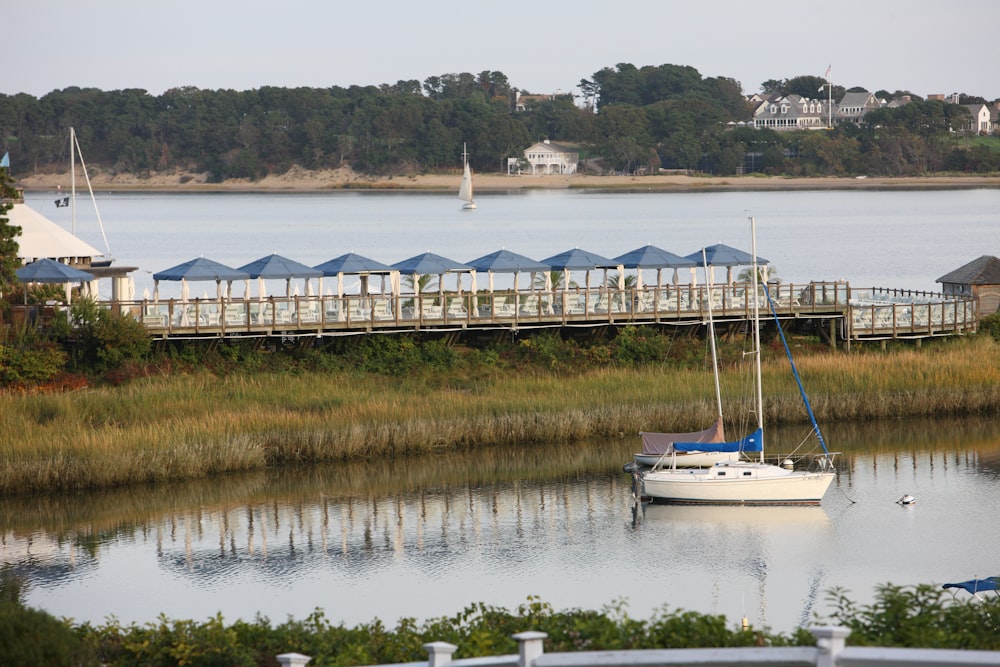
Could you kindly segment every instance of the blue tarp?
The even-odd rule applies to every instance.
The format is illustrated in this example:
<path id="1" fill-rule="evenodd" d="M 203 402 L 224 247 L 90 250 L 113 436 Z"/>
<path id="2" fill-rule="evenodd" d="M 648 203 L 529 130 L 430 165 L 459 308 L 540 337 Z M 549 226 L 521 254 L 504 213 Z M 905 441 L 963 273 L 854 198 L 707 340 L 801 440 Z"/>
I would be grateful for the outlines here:
<path id="1" fill-rule="evenodd" d="M 390 273 L 394 269 L 385 264 L 352 252 L 332 259 L 313 268 L 323 272 L 323 276 L 335 276 L 341 273 L 345 274 L 356 275 L 372 273 Z"/>
<path id="2" fill-rule="evenodd" d="M 154 274 L 154 280 L 178 281 L 182 280 L 191 281 L 224 281 L 247 280 L 251 277 L 245 271 L 234 269 L 215 261 L 201 257 Z"/>
<path id="3" fill-rule="evenodd" d="M 94 279 L 94 275 L 48 258 L 42 258 L 15 270 L 18 280 L 23 283 L 55 283 L 62 284 L 80 282 L 88 282 Z"/>
<path id="4" fill-rule="evenodd" d="M 468 265 L 481 272 L 508 273 L 550 271 L 550 266 L 527 257 L 507 250 L 502 249 L 468 262 Z"/>
<path id="5" fill-rule="evenodd" d="M 646 245 L 614 258 L 615 262 L 622 265 L 626 268 L 687 268 L 696 266 L 700 264 L 692 260 L 675 254 L 652 245 Z"/>
<path id="6" fill-rule="evenodd" d="M 673 447 L 678 451 L 685 452 L 697 451 L 710 452 L 759 452 L 763 451 L 763 434 L 761 428 L 757 430 L 745 437 L 737 441 L 717 443 L 698 442 L 686 443 L 673 443 Z"/>
<path id="7" fill-rule="evenodd" d="M 974 595 L 979 592 L 992 591 L 996 591 L 1000 590 L 1000 577 L 995 576 L 983 579 L 976 579 L 955 583 L 946 583 L 941 587 L 945 589 L 952 588 L 961 588 Z"/>
<path id="8" fill-rule="evenodd" d="M 258 259 L 236 269 L 247 272 L 251 278 L 278 279 L 305 278 L 317 278 L 323 275 L 322 271 L 276 254 L 272 254 Z"/>

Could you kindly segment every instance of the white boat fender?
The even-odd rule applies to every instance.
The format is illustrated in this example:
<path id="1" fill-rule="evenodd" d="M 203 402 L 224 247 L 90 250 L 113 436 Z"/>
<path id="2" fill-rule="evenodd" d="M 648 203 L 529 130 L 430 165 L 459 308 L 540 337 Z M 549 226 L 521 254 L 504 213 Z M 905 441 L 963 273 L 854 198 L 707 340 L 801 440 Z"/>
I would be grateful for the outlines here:
<path id="1" fill-rule="evenodd" d="M 785 468 L 790 469 L 794 468 L 794 462 L 789 458 L 787 458 L 783 460 L 781 465 Z"/>
<path id="2" fill-rule="evenodd" d="M 908 494 L 904 494 L 897 502 L 898 504 L 905 505 L 910 505 L 915 503 L 916 499 L 912 495 Z"/>

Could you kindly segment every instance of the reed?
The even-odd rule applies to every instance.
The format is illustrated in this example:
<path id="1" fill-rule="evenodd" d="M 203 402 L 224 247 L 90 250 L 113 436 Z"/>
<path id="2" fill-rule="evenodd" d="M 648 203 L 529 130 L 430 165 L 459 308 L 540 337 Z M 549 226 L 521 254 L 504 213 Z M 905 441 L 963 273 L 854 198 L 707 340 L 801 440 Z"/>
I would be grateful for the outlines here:
<path id="1" fill-rule="evenodd" d="M 685 430 L 703 427 L 715 414 L 711 374 L 704 370 L 602 368 L 575 375 L 497 373 L 471 379 L 447 376 L 395 378 L 350 373 L 250 374 L 216 377 L 206 372 L 135 381 L 128 385 L 60 394 L 0 395 L 0 494 L 95 488 L 202 477 L 224 472 L 258 470 L 279 464 L 358 460 L 504 445 L 572 442 L 587 438 L 615 438 L 634 435 L 638 430 Z M 978 337 L 952 344 L 874 354 L 825 352 L 806 356 L 796 361 L 819 422 L 922 415 L 954 415 L 992 412 L 1000 406 L 1000 355 L 993 339 Z M 804 420 L 799 396 L 784 359 L 773 358 L 765 364 L 766 418 L 771 425 Z M 740 382 L 726 380 L 724 391 L 738 391 Z"/>

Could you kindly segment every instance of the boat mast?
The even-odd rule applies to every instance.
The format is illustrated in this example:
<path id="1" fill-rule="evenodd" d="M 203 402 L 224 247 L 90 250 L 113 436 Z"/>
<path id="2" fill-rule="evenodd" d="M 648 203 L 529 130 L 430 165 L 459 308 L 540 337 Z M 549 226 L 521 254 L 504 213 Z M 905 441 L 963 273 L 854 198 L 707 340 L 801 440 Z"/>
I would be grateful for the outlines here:
<path id="1" fill-rule="evenodd" d="M 81 165 L 100 230 L 105 246 L 107 259 L 111 259 L 111 253 L 110 246 L 107 239 L 100 213 L 86 167 L 75 133 L 75 129 L 70 126 L 71 150 L 71 184 L 72 194 L 71 198 L 72 212 L 72 231 L 75 236 L 76 232 L 76 196 L 75 173 L 75 157 L 74 152 L 79 155 Z"/>
<path id="2" fill-rule="evenodd" d="M 717 401 L 717 415 L 720 421 L 723 415 L 722 410 L 721 392 L 720 385 L 715 337 L 714 320 L 712 310 L 712 300 L 713 282 L 710 275 L 705 249 L 703 247 L 702 251 L 707 287 L 708 298 L 707 302 L 708 324 L 708 330 L 710 342 L 710 346 L 713 368 L 715 392 Z"/>
<path id="3" fill-rule="evenodd" d="M 74 236 L 76 235 L 76 197 L 75 174 L 75 153 L 76 141 L 75 130 L 71 125 L 70 131 L 71 165 L 71 221 L 71 231 Z"/>
<path id="4" fill-rule="evenodd" d="M 750 216 L 751 234 L 751 263 L 753 279 L 753 307 L 752 311 L 754 320 L 753 333 L 753 339 L 755 363 L 756 387 L 756 406 L 758 427 L 763 434 L 763 409 L 762 384 L 759 307 L 759 296 L 758 284 L 761 278 L 758 272 L 756 243 L 755 222 L 754 216 Z M 760 456 L 760 460 L 762 464 L 764 459 L 763 435 Z"/>

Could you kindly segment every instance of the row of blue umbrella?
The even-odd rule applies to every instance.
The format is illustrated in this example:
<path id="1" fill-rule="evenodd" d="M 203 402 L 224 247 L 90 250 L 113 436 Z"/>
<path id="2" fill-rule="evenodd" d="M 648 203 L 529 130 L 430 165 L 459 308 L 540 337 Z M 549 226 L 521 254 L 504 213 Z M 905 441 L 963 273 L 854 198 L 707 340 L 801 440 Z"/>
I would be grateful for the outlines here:
<path id="1" fill-rule="evenodd" d="M 647 245 L 614 258 L 609 258 L 577 248 L 569 250 L 540 261 L 503 249 L 465 263 L 452 260 L 430 252 L 420 254 L 392 265 L 388 265 L 354 253 L 349 253 L 312 267 L 276 254 L 263 257 L 238 268 L 232 268 L 210 259 L 199 257 L 152 275 L 155 281 L 230 281 L 256 279 L 290 279 L 398 272 L 405 275 L 443 274 L 451 272 L 473 271 L 502 273 L 589 270 L 616 268 L 690 268 L 704 265 L 729 267 L 752 265 L 751 254 L 722 244 L 717 244 L 683 257 L 651 245 Z M 767 264 L 767 260 L 758 257 L 757 264 Z"/>

